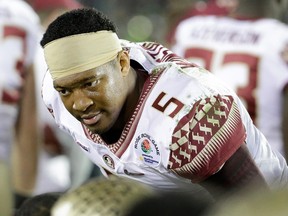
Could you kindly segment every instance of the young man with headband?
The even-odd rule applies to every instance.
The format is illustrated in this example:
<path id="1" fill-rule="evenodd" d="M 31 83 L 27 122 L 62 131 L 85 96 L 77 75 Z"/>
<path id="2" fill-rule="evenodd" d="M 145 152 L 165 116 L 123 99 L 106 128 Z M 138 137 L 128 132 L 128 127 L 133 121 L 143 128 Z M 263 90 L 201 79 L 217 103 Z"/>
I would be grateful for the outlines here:
<path id="1" fill-rule="evenodd" d="M 114 24 L 100 12 L 94 9 L 78 9 L 66 13 L 60 16 L 50 24 L 41 41 L 48 67 L 43 83 L 43 99 L 59 127 L 69 133 L 92 161 L 99 166 L 105 176 L 112 174 L 133 179 L 160 190 L 181 190 L 202 193 L 203 188 L 215 197 L 255 184 L 259 187 L 277 188 L 287 185 L 287 165 L 285 159 L 278 153 L 272 151 L 264 136 L 256 129 L 239 98 L 211 73 L 175 55 L 171 51 L 159 44 L 151 42 L 135 43 L 118 39 Z"/>

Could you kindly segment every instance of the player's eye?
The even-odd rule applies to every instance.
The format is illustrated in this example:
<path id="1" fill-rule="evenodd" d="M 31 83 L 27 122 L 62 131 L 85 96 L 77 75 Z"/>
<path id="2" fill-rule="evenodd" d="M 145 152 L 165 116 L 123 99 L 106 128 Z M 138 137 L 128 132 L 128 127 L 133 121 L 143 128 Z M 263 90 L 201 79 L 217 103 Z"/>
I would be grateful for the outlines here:
<path id="1" fill-rule="evenodd" d="M 71 92 L 65 89 L 57 89 L 57 90 L 61 96 L 66 96 Z"/>
<path id="2" fill-rule="evenodd" d="M 95 87 L 98 83 L 100 81 L 97 80 L 96 80 L 89 82 L 85 83 L 85 86 L 88 87 Z"/>

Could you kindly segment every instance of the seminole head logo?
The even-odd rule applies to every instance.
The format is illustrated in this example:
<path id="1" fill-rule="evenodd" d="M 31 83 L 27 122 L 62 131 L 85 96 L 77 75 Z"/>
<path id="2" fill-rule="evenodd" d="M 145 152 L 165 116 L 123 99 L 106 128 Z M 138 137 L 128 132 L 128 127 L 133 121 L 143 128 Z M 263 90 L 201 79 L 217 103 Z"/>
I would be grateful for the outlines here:
<path id="1" fill-rule="evenodd" d="M 144 139 L 141 144 L 141 147 L 142 151 L 148 154 L 152 151 L 150 143 L 148 139 Z"/>
<path id="2" fill-rule="evenodd" d="M 114 160 L 108 155 L 106 153 L 104 156 L 103 154 L 103 159 L 107 166 L 108 166 L 113 169 L 115 168 Z"/>

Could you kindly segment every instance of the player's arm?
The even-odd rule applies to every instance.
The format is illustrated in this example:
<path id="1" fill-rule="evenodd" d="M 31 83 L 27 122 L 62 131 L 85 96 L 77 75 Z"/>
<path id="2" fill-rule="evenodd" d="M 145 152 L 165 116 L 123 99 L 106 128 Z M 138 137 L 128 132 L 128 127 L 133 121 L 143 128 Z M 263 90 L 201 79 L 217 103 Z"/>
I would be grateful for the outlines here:
<path id="1" fill-rule="evenodd" d="M 33 66 L 30 66 L 28 70 L 26 79 L 25 80 L 22 94 L 20 104 L 19 116 L 18 117 L 15 132 L 16 139 L 13 148 L 13 159 L 12 168 L 13 172 L 12 174 L 14 191 L 18 194 L 28 196 L 33 192 L 35 185 L 37 170 L 38 140 L 37 119 L 36 99 L 34 75 Z"/>
<path id="2" fill-rule="evenodd" d="M 283 137 L 284 149 L 286 161 L 288 158 L 288 84 L 287 84 L 284 89 L 283 92 L 283 97 L 282 118 L 282 131 Z"/>
<path id="3" fill-rule="evenodd" d="M 266 185 L 264 178 L 262 176 L 248 150 L 246 143 L 247 134 L 248 132 L 242 120 L 238 105 L 232 96 L 218 95 L 215 95 L 201 100 L 195 103 L 193 109 L 179 121 L 178 125 L 175 129 L 171 147 L 171 154 L 169 167 L 172 171 L 181 176 L 189 179 L 194 183 L 202 184 L 215 198 L 249 186 L 256 181 L 258 185 Z M 189 131 L 189 136 L 182 132 Z M 190 142 L 185 142 L 188 138 Z"/>
<path id="4" fill-rule="evenodd" d="M 224 195 L 232 194 L 235 192 L 248 188 L 253 188 L 257 189 L 268 188 L 266 182 L 255 163 L 249 152 L 247 147 L 244 142 L 237 151 L 228 159 L 220 170 L 216 174 L 212 175 L 202 182 L 200 184 L 203 186 L 216 198 Z"/>

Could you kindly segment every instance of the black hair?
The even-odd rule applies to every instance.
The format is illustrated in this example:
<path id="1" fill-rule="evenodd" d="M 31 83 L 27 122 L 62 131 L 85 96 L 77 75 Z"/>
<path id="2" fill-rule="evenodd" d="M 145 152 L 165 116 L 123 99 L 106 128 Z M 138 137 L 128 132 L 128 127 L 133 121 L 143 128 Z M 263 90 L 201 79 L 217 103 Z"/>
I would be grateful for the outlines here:
<path id="1" fill-rule="evenodd" d="M 51 22 L 43 36 L 43 37 L 40 43 L 43 48 L 47 43 L 48 43 L 54 40 L 68 36 L 73 35 L 85 33 L 95 32 L 103 30 L 111 31 L 116 33 L 116 27 L 114 23 L 105 15 L 100 11 L 99 11 L 94 8 L 82 8 L 78 9 L 72 10 L 63 14 L 58 17 L 52 22 Z"/>
<path id="2" fill-rule="evenodd" d="M 14 215 L 15 216 L 50 216 L 52 208 L 56 202 L 61 196 L 64 193 L 60 192 L 50 192 L 41 194 L 28 198 L 25 202 L 24 200 L 23 204 L 16 211 Z"/>

